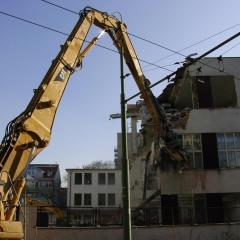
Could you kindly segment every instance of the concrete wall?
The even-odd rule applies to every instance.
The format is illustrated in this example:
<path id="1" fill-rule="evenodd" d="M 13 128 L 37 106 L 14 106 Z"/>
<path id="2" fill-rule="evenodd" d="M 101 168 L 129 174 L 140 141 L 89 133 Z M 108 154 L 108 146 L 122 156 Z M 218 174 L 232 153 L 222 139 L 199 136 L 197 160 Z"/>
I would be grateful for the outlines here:
<path id="1" fill-rule="evenodd" d="M 203 169 L 205 170 L 186 170 L 181 173 L 171 172 L 163 172 L 162 170 L 159 179 L 161 187 L 162 194 L 182 194 L 203 193 L 229 193 L 240 192 L 240 186 L 238 181 L 240 174 L 240 169 L 227 169 L 209 170 Z"/>
<path id="2" fill-rule="evenodd" d="M 181 133 L 211 133 L 234 132 L 240 132 L 240 126 L 239 122 L 240 116 L 240 108 L 223 108 L 219 109 L 195 109 L 191 110 L 189 116 L 186 128 L 184 129 L 177 129 L 176 132 Z"/>
<path id="3" fill-rule="evenodd" d="M 223 240 L 239 240 L 240 236 L 240 224 L 233 224 L 229 225 L 223 224 L 217 225 L 194 226 L 154 227 L 140 227 L 132 229 L 132 240 L 160 240 L 158 239 L 166 240 L 164 239 L 173 240 Z M 121 228 L 100 228 L 102 229 L 93 228 L 38 228 L 36 232 L 36 239 L 41 240 L 86 240 L 84 239 L 93 240 L 123 240 Z M 32 239 L 34 239 L 34 235 Z"/>

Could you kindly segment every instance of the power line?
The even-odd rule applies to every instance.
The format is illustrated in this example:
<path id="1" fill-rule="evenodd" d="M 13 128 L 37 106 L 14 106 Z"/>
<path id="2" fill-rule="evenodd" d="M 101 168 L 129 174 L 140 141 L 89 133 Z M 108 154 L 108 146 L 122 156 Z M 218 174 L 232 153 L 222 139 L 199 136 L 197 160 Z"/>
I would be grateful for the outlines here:
<path id="1" fill-rule="evenodd" d="M 236 27 L 240 25 L 240 24 L 236 24 L 232 26 L 222 30 L 222 31 L 219 32 L 214 34 L 199 41 L 188 46 L 181 49 L 177 51 L 175 51 L 179 53 L 190 48 L 206 41 L 223 33 Z M 152 63 L 157 63 L 170 57 L 175 55 L 175 53 L 171 54 L 170 54 L 155 61 Z M 144 69 L 147 66 L 143 66 Z"/>
<path id="2" fill-rule="evenodd" d="M 153 62 L 154 65 L 164 59 L 168 58 L 176 54 L 186 57 L 186 55 L 182 54 L 181 53 L 181 52 L 199 44 L 208 40 L 219 35 L 240 25 L 240 24 L 236 24 L 223 30 L 219 32 L 209 36 L 201 40 L 186 47 L 182 49 L 177 51 L 169 48 L 160 44 L 147 39 L 139 36 L 135 34 L 128 32 L 128 34 L 134 37 L 142 40 L 149 43 L 159 47 L 163 49 L 167 50 L 173 53 L 160 59 Z M 48 4 L 66 11 L 72 13 L 76 15 L 79 15 L 79 13 L 70 9 L 59 5 L 46 0 L 39 0 L 41 1 Z M 144 68 L 149 65 L 145 65 L 147 66 L 143 66 L 143 68 Z M 148 64 L 151 65 L 153 64 Z M 172 65 L 174 65 L 173 63 Z M 153 70 L 152 68 L 151 70 Z M 148 71 L 150 71 L 149 69 Z"/>
<path id="3" fill-rule="evenodd" d="M 66 33 L 55 29 L 38 23 L 13 15 L 2 11 L 0 11 L 0 14 L 2 14 L 13 18 L 21 21 L 24 22 L 34 25 L 47 30 L 55 32 L 61 34 L 65 36 L 69 36 L 70 35 Z M 160 66 L 142 59 L 136 58 L 134 59 L 138 59 L 141 62 L 143 62 L 158 68 L 163 69 L 170 72 L 174 73 L 175 72 L 167 68 L 163 67 Z M 115 50 L 104 46 L 99 44 L 95 44 L 95 45 L 104 49 L 112 52 L 120 54 L 119 53 L 119 52 Z M 213 69 L 217 71 L 221 71 L 220 70 L 215 68 L 215 67 L 202 62 L 198 60 L 198 62 Z M 75 37 L 75 38 L 83 41 L 84 42 L 90 43 L 90 41 L 83 39 L 82 39 Z M 221 72 L 225 73 L 226 74 L 230 74 L 222 70 Z M 48 2 L 44 0 L 43 0 L 39 0 L 41 1 Z"/>
<path id="4" fill-rule="evenodd" d="M 134 37 L 149 43 L 151 44 L 159 47 L 174 53 L 175 54 L 182 55 L 180 56 L 186 57 L 185 55 L 178 52 L 169 48 L 159 44 L 152 41 L 136 35 L 132 33 L 128 32 L 128 34 Z"/>
<path id="5" fill-rule="evenodd" d="M 178 51 L 173 50 L 160 44 L 154 42 L 145 38 L 138 36 L 135 34 L 128 32 L 127 33 L 132 36 L 139 39 L 161 48 L 169 51 L 173 53 L 174 54 L 169 55 L 158 60 L 150 64 L 148 62 L 146 66 L 143 66 L 143 68 L 151 65 L 152 66 L 158 62 L 160 61 L 176 54 L 183 56 L 185 59 L 187 56 L 181 53 L 180 52 L 190 48 L 197 45 L 214 37 L 231 29 L 235 28 L 235 27 L 240 25 L 240 24 L 236 24 L 223 30 L 210 36 L 199 41 Z M 57 4 L 55 4 L 46 0 L 39 0 L 41 1 L 48 4 L 61 9 L 77 15 L 79 15 L 80 14 L 70 9 L 63 7 Z M 219 69 L 206 63 L 204 63 L 200 61 L 197 61 L 200 63 L 204 65 L 217 71 L 220 71 Z M 166 70 L 166 66 L 159 67 L 161 66 L 158 65 L 154 68 L 147 70 L 148 71 L 151 71 L 158 68 L 161 68 Z M 228 74 L 230 74 L 222 70 L 221 71 L 222 72 Z M 172 71 L 168 69 L 168 71 L 175 72 L 173 71 Z M 145 62 L 146 64 L 146 61 L 142 61 L 140 62 Z M 145 69 L 144 73 L 145 72 L 147 71 Z M 138 59 L 139 61 L 141 60 L 139 59 Z M 175 64 L 170 64 L 173 65 Z"/>
<path id="6" fill-rule="evenodd" d="M 176 51 L 162 45 L 154 42 L 152 41 L 139 36 L 138 36 L 135 34 L 128 32 L 127 31 L 128 35 L 129 35 L 142 40 L 149 43 L 159 47 L 163 49 L 167 50 L 174 53 L 175 54 L 182 55 L 180 56 L 186 57 L 186 56 Z M 39 0 L 41 1 L 48 4 L 61 9 L 67 11 L 76 15 L 78 15 L 80 14 L 70 9 L 66 8 L 54 3 L 50 2 L 46 0 Z"/>
<path id="7" fill-rule="evenodd" d="M 77 15 L 81 15 L 77 12 L 72 10 L 61 6 L 51 2 L 44 0 L 39 0 L 41 1 L 48 4 L 61 9 L 69 12 Z"/>
<path id="8" fill-rule="evenodd" d="M 240 42 L 234 45 L 230 48 L 222 53 L 221 55 L 223 55 L 230 51 L 234 48 L 238 46 L 239 44 L 240 46 Z"/>
<path id="9" fill-rule="evenodd" d="M 0 11 L 0 14 L 7 15 L 5 16 L 11 17 L 13 18 L 29 24 L 54 32 L 65 36 L 69 36 L 69 34 L 61 31 L 35 22 L 19 17 L 16 16 L 2 11 Z M 142 59 L 138 58 L 136 58 L 132 57 L 132 58 L 137 59 L 141 62 L 146 63 L 155 67 L 171 72 L 173 72 L 173 71 L 164 67 L 162 67 L 158 65 Z M 97 46 L 106 50 L 119 54 L 119 52 L 118 51 L 107 47 L 96 43 L 95 46 Z M 75 39 L 81 40 L 84 42 L 91 43 L 88 40 L 75 37 Z M 43 1 L 45 0 L 40 0 Z"/>

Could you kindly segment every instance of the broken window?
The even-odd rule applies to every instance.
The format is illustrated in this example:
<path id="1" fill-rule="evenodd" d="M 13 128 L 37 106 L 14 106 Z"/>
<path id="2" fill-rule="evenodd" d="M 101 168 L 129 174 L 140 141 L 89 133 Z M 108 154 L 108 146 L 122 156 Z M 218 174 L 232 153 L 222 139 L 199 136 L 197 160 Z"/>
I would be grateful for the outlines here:
<path id="1" fill-rule="evenodd" d="M 200 108 L 217 108 L 235 106 L 237 105 L 237 95 L 236 95 L 234 79 L 232 76 L 198 76 L 194 81 L 195 81 L 197 90 L 197 96 L 195 100 L 194 106 L 198 106 Z"/>
<path id="2" fill-rule="evenodd" d="M 224 221 L 224 210 L 223 205 L 222 194 L 215 193 L 208 193 L 207 195 L 206 193 L 207 207 L 207 211 L 208 223 L 223 223 Z"/>
<path id="3" fill-rule="evenodd" d="M 188 154 L 189 164 L 190 168 L 203 168 L 202 146 L 201 139 L 201 134 L 184 134 L 180 137 L 177 137 L 181 147 L 182 146 Z M 181 140 L 182 142 L 181 144 L 180 142 Z"/>
<path id="4" fill-rule="evenodd" d="M 207 76 L 196 77 L 197 84 L 198 102 L 198 103 L 199 108 L 209 108 L 213 107 L 212 89 L 211 86 L 210 78 Z"/>
<path id="5" fill-rule="evenodd" d="M 219 164 L 220 168 L 229 168 L 240 167 L 240 133 L 218 133 L 217 136 L 218 155 L 219 159 Z"/>
<path id="6" fill-rule="evenodd" d="M 202 142 L 203 160 L 205 170 L 206 169 L 214 169 L 219 168 L 219 164 L 217 147 L 217 143 L 216 134 L 214 133 L 203 133 L 201 134 Z"/>
<path id="7" fill-rule="evenodd" d="M 161 197 L 162 215 L 162 224 L 167 225 L 171 225 L 171 224 L 175 225 L 178 224 L 179 217 L 178 208 L 178 202 L 177 195 L 173 194 L 175 195 L 162 195 Z"/>

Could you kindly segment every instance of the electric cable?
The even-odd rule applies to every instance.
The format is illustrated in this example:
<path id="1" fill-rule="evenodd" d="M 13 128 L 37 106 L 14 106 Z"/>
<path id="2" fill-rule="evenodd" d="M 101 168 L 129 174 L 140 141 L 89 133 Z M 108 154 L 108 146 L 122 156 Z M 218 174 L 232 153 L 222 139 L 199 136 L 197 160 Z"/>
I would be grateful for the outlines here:
<path id="1" fill-rule="evenodd" d="M 40 24 L 26 19 L 24 18 L 19 17 L 2 11 L 0 11 L 0 14 L 8 16 L 21 21 L 27 23 L 31 24 L 44 29 L 57 33 L 68 37 L 69 35 L 69 34 L 62 31 L 58 30 L 54 28 L 49 27 L 45 25 Z M 164 67 L 162 67 L 156 64 L 154 64 L 150 62 L 143 59 L 131 57 L 138 60 L 141 62 L 146 63 L 148 64 L 164 70 L 171 72 L 173 72 L 173 71 Z M 97 46 L 106 50 L 119 54 L 119 52 L 118 51 L 102 45 L 96 43 L 95 46 Z M 88 41 L 88 40 L 75 37 L 73 38 L 80 40 L 81 40 L 84 42 L 90 43 L 92 41 Z M 44 0 L 40 0 L 42 1 Z"/>
<path id="2" fill-rule="evenodd" d="M 159 47 L 169 51 L 173 52 L 172 56 L 173 55 L 177 54 L 182 56 L 186 58 L 187 56 L 183 54 L 180 53 L 180 51 L 182 51 L 208 40 L 211 38 L 216 36 L 235 27 L 240 25 L 240 24 L 236 24 L 223 30 L 204 39 L 199 41 L 198 42 L 191 45 L 182 49 L 183 50 L 177 51 L 173 50 L 169 48 L 142 37 L 140 37 L 135 34 L 128 32 L 127 33 L 132 36 Z M 59 5 L 46 0 L 39 0 L 45 3 L 49 4 L 53 6 L 69 12 L 79 15 L 80 14 L 76 12 L 71 10 L 71 9 L 66 8 Z M 204 65 L 217 71 L 219 71 L 219 69 L 218 69 L 213 66 L 208 65 L 207 63 L 202 63 L 201 61 L 197 61 Z M 141 68 L 145 69 L 144 68 L 144 67 L 155 64 L 160 61 L 158 60 Z M 163 68 L 166 70 L 164 66 L 162 67 L 161 67 L 157 65 L 156 68 Z M 168 69 L 168 71 L 175 72 L 173 71 Z M 143 62 L 145 61 L 140 61 Z M 155 69 L 150 69 L 153 70 Z M 220 71 L 223 72 L 225 71 Z M 145 70 L 144 72 L 146 72 Z M 227 72 L 226 74 L 228 74 Z"/>
<path id="3" fill-rule="evenodd" d="M 160 59 L 153 62 L 155 64 L 160 61 L 176 54 L 186 57 L 183 53 L 182 55 L 181 52 L 199 44 L 206 41 L 223 33 L 236 27 L 240 25 L 240 24 L 236 24 L 234 25 L 224 29 L 221 31 L 207 37 L 182 49 L 177 51 L 164 46 L 160 44 L 154 42 L 145 38 L 139 36 L 135 34 L 128 32 L 128 34 L 134 37 L 142 40 L 152 44 L 156 46 L 160 47 L 173 53 L 173 54 L 166 56 Z M 59 5 L 46 0 L 39 0 L 41 1 L 48 4 L 66 11 L 74 14 L 79 15 L 77 12 L 65 7 Z M 144 69 L 147 66 L 143 66 Z"/>
<path id="4" fill-rule="evenodd" d="M 221 54 L 219 55 L 223 55 L 222 56 L 233 49 L 234 48 L 240 45 L 240 42 L 234 45 L 230 48 Z"/>
<path id="5" fill-rule="evenodd" d="M 55 29 L 38 23 L 22 18 L 16 16 L 2 11 L 0 11 L 0 14 L 2 14 L 16 19 L 22 21 L 48 30 L 51 31 L 61 34 L 65 36 L 69 36 L 70 35 L 66 33 Z M 174 73 L 175 72 L 171 70 L 160 66 L 142 59 L 136 58 L 137 59 L 141 62 L 143 62 L 161 69 L 163 69 L 170 72 Z M 94 44 L 97 46 L 102 48 L 119 54 L 119 52 L 115 50 L 104 46 L 99 44 Z M 220 71 L 220 70 L 216 68 L 213 66 L 206 64 L 208 63 L 202 63 L 199 59 L 198 62 L 203 64 L 204 65 L 217 71 Z M 75 38 L 83 41 L 86 42 L 90 43 L 90 41 L 84 39 L 76 38 L 75 36 Z M 224 71 L 221 71 L 222 72 L 228 75 L 233 75 L 229 73 Z M 48 2 L 45 0 L 39 0 L 41 1 Z M 155 84 L 154 85 L 155 87 Z"/>
<path id="6" fill-rule="evenodd" d="M 206 41 L 223 33 L 236 27 L 240 25 L 240 24 L 236 24 L 232 26 L 224 29 L 221 31 L 207 37 L 197 42 L 192 44 L 177 51 L 178 53 L 179 51 L 179 53 L 188 49 L 192 47 L 202 43 Z M 170 57 L 175 55 L 175 53 L 168 55 L 157 60 L 152 63 L 157 63 Z M 145 65 L 143 68 L 146 67 Z"/>

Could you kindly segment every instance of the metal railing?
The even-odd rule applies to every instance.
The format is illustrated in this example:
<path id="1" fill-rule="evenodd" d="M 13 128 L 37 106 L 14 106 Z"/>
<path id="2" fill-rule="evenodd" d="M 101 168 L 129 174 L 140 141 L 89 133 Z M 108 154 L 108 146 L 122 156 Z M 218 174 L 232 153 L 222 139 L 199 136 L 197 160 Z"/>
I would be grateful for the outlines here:
<path id="1" fill-rule="evenodd" d="M 202 207 L 197 209 L 193 207 L 167 207 L 161 208 L 155 207 L 153 208 L 147 207 L 137 211 L 137 212 L 132 209 L 132 225 L 140 226 L 157 225 L 188 225 L 201 224 L 224 223 L 240 222 L 240 207 Z M 37 222 L 37 226 L 67 226 L 72 227 L 95 226 L 121 226 L 123 223 L 122 212 L 122 208 L 61 208 L 51 207 L 56 210 L 51 210 L 50 206 L 42 207 L 38 207 Z"/>

